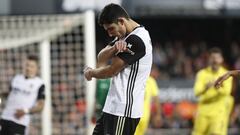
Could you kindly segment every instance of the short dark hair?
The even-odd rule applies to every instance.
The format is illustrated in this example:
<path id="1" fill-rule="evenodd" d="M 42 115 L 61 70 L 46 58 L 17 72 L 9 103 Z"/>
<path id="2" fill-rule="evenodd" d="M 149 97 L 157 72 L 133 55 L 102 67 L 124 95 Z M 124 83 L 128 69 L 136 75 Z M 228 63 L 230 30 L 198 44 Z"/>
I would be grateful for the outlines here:
<path id="1" fill-rule="evenodd" d="M 37 62 L 38 62 L 38 56 L 36 55 L 28 55 L 27 58 L 27 60 L 31 60 Z"/>
<path id="2" fill-rule="evenodd" d="M 124 18 L 128 19 L 130 18 L 128 14 L 124 8 L 119 5 L 111 3 L 111 4 L 106 5 L 103 9 L 99 15 L 98 21 L 99 25 L 107 24 L 116 23 L 118 18 L 120 17 L 124 17 Z"/>
<path id="3" fill-rule="evenodd" d="M 218 53 L 222 55 L 222 50 L 221 49 L 217 47 L 214 47 L 209 50 L 209 54 Z"/>

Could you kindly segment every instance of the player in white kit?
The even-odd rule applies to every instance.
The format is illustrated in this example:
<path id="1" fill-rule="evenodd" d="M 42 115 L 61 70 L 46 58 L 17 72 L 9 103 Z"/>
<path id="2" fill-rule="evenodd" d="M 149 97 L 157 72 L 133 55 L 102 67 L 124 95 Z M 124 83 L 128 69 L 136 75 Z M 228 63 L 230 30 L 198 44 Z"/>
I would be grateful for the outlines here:
<path id="1" fill-rule="evenodd" d="M 15 76 L 12 80 L 10 86 L 10 90 L 6 105 L 1 116 L 1 118 L 0 122 L 1 126 L 0 135 L 25 135 L 25 131 L 28 126 L 30 122 L 30 120 L 31 114 L 38 113 L 42 111 L 44 104 L 44 97 L 45 99 L 44 91 L 45 87 L 42 79 L 37 76 L 38 70 L 38 59 L 35 55 L 31 55 L 29 56 L 28 56 L 24 66 L 24 73 L 15 75 Z"/>
<path id="2" fill-rule="evenodd" d="M 89 67 L 85 68 L 84 74 L 87 80 L 91 80 L 93 78 L 101 79 L 106 78 L 112 78 L 110 88 L 106 100 L 101 118 L 97 121 L 96 126 L 93 132 L 93 135 L 134 135 L 135 130 L 138 124 L 139 120 L 143 113 L 144 99 L 145 87 L 146 81 L 150 73 L 152 62 L 152 46 L 151 39 L 147 30 L 142 26 L 130 18 L 126 11 L 120 6 L 115 4 L 114 4 L 108 4 L 102 11 L 99 17 L 99 24 L 104 27 L 110 37 L 115 37 L 115 40 L 99 52 L 97 63 L 98 63 L 98 67 L 94 69 Z M 112 62 L 109 64 L 105 64 L 110 60 Z"/>

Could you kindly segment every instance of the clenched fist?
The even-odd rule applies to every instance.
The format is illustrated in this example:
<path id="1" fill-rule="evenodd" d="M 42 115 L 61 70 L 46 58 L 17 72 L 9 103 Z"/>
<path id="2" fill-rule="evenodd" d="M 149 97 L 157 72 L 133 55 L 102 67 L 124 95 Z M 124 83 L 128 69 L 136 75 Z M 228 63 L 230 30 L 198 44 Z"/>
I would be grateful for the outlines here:
<path id="1" fill-rule="evenodd" d="M 91 72 L 92 68 L 88 67 L 87 66 L 84 70 L 84 74 L 85 78 L 89 81 L 92 80 Z"/>

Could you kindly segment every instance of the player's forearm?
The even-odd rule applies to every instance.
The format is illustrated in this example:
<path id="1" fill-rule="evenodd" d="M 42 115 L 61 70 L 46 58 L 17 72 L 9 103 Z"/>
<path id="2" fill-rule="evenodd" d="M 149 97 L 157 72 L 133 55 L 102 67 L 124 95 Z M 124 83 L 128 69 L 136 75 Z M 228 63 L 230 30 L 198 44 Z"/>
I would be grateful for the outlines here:
<path id="1" fill-rule="evenodd" d="M 117 51 L 115 48 L 116 47 L 110 46 L 108 46 L 106 47 L 99 52 L 97 59 L 97 67 L 106 66 L 108 61 L 114 56 L 115 56 L 115 55 Z"/>
<path id="2" fill-rule="evenodd" d="M 38 113 L 42 111 L 44 107 L 44 100 L 39 100 L 35 106 L 29 109 L 29 114 L 31 114 Z"/>
<path id="3" fill-rule="evenodd" d="M 118 72 L 109 65 L 103 67 L 101 67 L 94 69 L 91 70 L 90 73 L 92 77 L 99 79 L 104 79 L 109 78 L 115 76 Z"/>
<path id="4" fill-rule="evenodd" d="M 198 83 L 198 87 L 196 87 L 196 94 L 194 94 L 198 97 L 204 94 L 210 89 L 214 86 L 214 82 L 211 82 L 211 81 L 206 84 L 203 84 L 201 83 L 205 81 L 200 81 L 202 82 L 196 82 Z"/>
<path id="5" fill-rule="evenodd" d="M 196 87 L 195 92 L 195 96 L 198 97 L 204 94 L 208 91 L 209 87 L 203 87 L 205 88 L 197 89 Z"/>
<path id="6" fill-rule="evenodd" d="M 210 100 L 214 99 L 219 96 L 220 93 L 218 93 L 220 92 L 215 89 L 211 89 L 209 90 L 204 94 L 199 97 L 200 100 L 203 101 L 212 101 Z"/>
<path id="7" fill-rule="evenodd" d="M 229 71 L 228 74 L 231 76 L 235 76 L 233 77 L 238 76 L 240 75 L 240 70 L 231 70 L 233 71 Z"/>

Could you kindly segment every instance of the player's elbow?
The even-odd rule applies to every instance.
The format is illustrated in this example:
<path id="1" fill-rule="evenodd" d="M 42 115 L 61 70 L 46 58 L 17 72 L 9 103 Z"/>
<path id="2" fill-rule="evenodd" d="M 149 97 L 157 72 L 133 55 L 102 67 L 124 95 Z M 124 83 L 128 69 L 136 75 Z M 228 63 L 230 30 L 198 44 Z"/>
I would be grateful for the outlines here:
<path id="1" fill-rule="evenodd" d="M 108 64 L 105 62 L 97 62 L 96 66 L 97 68 L 106 66 Z"/>

